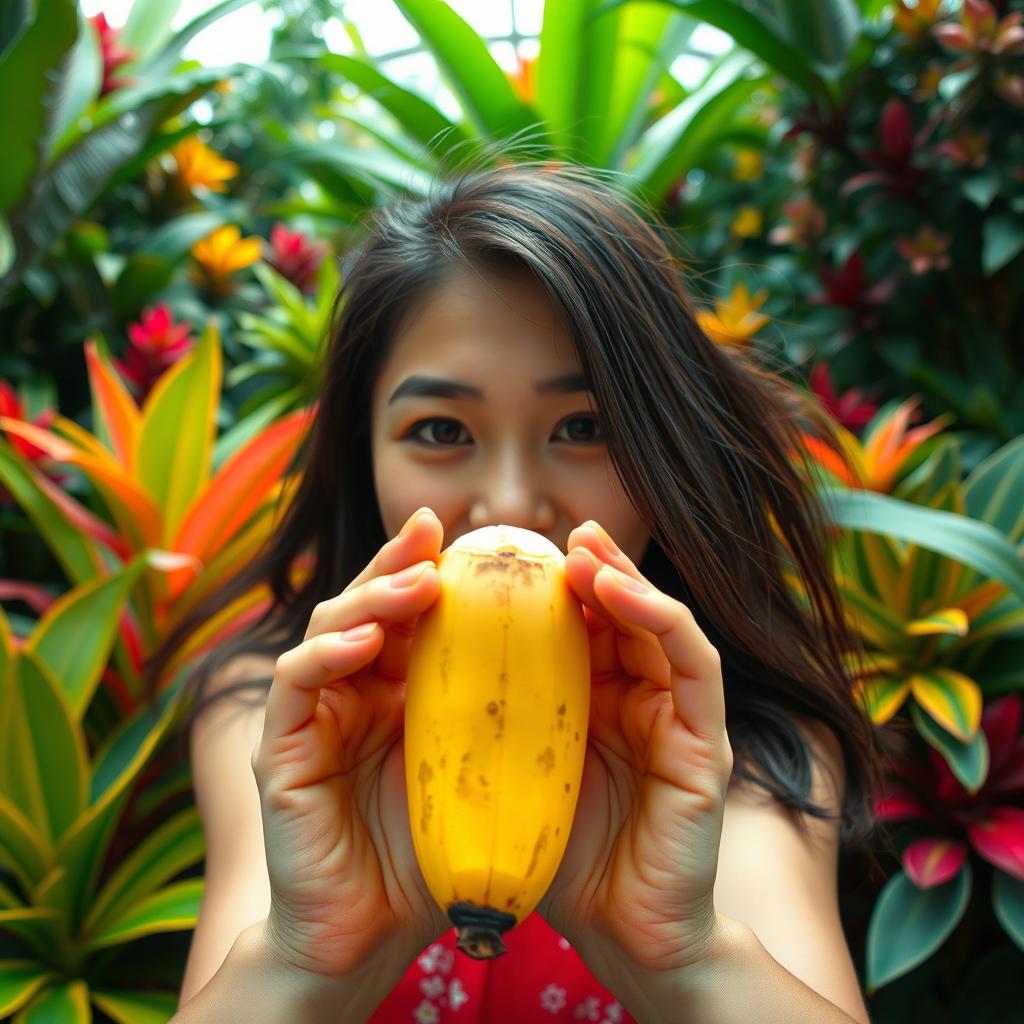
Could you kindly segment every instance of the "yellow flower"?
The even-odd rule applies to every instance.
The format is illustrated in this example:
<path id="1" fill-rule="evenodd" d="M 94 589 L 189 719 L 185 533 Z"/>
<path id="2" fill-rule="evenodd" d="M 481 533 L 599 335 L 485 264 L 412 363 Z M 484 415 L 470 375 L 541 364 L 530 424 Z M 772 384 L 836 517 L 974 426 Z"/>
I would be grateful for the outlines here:
<path id="1" fill-rule="evenodd" d="M 717 343 L 727 345 L 746 345 L 751 337 L 767 323 L 769 318 L 758 311 L 767 299 L 767 289 L 762 289 L 751 296 L 745 284 L 740 282 L 725 299 L 715 303 L 715 311 L 700 311 L 697 315 L 698 323 L 707 336 Z"/>
<path id="2" fill-rule="evenodd" d="M 759 180 L 763 175 L 764 171 L 763 155 L 758 151 L 751 149 L 741 149 L 736 152 L 735 159 L 735 165 L 732 176 L 734 180 L 743 182 Z"/>
<path id="3" fill-rule="evenodd" d="M 893 12 L 893 21 L 899 31 L 909 37 L 914 38 L 922 36 L 928 32 L 939 16 L 939 9 L 944 0 L 917 0 L 915 7 L 907 7 L 906 0 L 896 0 L 896 8 Z"/>
<path id="4" fill-rule="evenodd" d="M 259 237 L 252 236 L 243 239 L 239 228 L 234 225 L 226 225 L 218 228 L 192 246 L 192 255 L 199 264 L 207 280 L 215 284 L 222 282 L 233 273 L 258 261 L 262 255 L 263 242 Z"/>
<path id="5" fill-rule="evenodd" d="M 239 169 L 237 164 L 222 157 L 196 137 L 192 136 L 173 146 L 170 152 L 177 165 L 176 178 L 182 191 L 191 191 L 198 187 L 204 187 L 212 191 L 222 192 L 226 191 L 226 182 L 237 176 Z"/>
<path id="6" fill-rule="evenodd" d="M 755 207 L 746 205 L 739 208 L 730 226 L 730 233 L 737 237 L 744 238 L 756 237 L 761 234 L 763 227 L 763 213 Z"/>

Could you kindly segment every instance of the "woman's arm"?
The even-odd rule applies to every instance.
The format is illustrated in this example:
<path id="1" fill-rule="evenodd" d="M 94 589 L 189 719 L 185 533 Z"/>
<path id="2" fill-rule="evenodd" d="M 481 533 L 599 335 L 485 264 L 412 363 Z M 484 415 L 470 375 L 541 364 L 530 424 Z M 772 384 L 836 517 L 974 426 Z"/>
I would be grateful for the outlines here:
<path id="1" fill-rule="evenodd" d="M 277 954 L 266 933 L 266 921 L 260 921 L 240 933 L 217 972 L 206 985 L 178 1010 L 170 1024 L 222 1024 L 242 1020 L 249 1024 L 278 1024 L 282 1021 L 301 1021 L 305 1024 L 334 1024 L 341 1019 L 356 1024 L 367 1021 L 397 982 L 392 973 L 369 965 L 350 975 L 335 979 L 319 976 L 290 965 Z"/>

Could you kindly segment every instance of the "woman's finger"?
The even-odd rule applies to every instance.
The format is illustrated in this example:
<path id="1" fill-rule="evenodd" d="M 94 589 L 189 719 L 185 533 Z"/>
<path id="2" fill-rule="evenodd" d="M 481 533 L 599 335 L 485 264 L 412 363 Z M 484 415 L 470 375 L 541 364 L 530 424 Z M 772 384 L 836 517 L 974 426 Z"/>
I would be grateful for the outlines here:
<path id="1" fill-rule="evenodd" d="M 400 533 L 386 543 L 361 573 L 350 582 L 343 593 L 368 582 L 376 577 L 393 573 L 417 561 L 428 558 L 437 561 L 443 541 L 443 528 L 438 518 L 429 507 L 420 507 L 405 523 Z"/>
<path id="2" fill-rule="evenodd" d="M 307 724 L 314 716 L 322 687 L 357 671 L 373 660 L 379 652 L 384 632 L 379 623 L 369 622 L 345 631 L 322 633 L 285 652 L 278 659 L 267 703 L 261 749 L 268 749 Z"/>
<path id="3" fill-rule="evenodd" d="M 688 728 L 703 738 L 714 739 L 725 735 L 725 699 L 719 653 L 700 628 L 690 610 L 686 605 L 654 588 L 609 566 L 603 566 L 595 575 L 593 585 L 598 598 L 622 619 L 650 632 L 656 637 L 670 665 L 670 684 L 676 713 Z"/>

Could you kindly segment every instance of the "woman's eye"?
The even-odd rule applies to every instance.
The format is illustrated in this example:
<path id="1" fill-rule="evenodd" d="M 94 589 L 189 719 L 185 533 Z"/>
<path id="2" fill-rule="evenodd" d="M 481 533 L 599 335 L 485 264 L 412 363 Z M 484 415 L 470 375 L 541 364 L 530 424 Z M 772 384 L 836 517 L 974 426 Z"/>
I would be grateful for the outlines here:
<path id="1" fill-rule="evenodd" d="M 428 447 L 453 447 L 466 443 L 457 441 L 462 424 L 458 420 L 439 417 L 434 417 L 418 421 L 403 435 L 403 439 L 412 439 Z M 592 444 L 604 442 L 598 417 L 587 414 L 571 416 L 562 421 L 561 427 L 570 427 L 571 435 L 564 439 L 576 444 Z M 428 429 L 431 441 L 420 433 Z M 588 436 L 579 437 L 581 424 L 583 434 Z"/>

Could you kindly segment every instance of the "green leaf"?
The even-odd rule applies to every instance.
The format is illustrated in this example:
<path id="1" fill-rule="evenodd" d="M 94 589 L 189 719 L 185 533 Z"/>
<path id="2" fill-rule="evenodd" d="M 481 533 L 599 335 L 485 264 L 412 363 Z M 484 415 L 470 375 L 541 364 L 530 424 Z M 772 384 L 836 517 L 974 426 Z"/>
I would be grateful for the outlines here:
<path id="1" fill-rule="evenodd" d="M 884 494 L 836 487 L 824 487 L 818 493 L 826 516 L 835 526 L 884 534 L 914 543 L 960 561 L 987 577 L 999 580 L 1024 600 L 1024 567 L 1018 554 L 1004 534 L 988 524 L 954 513 L 915 506 Z"/>
<path id="2" fill-rule="evenodd" d="M 133 818 L 137 821 L 143 821 L 167 803 L 179 797 L 192 797 L 194 786 L 192 767 L 189 758 L 184 757 L 161 773 L 160 777 L 147 784 L 144 790 L 138 793 L 132 807 Z"/>
<path id="3" fill-rule="evenodd" d="M 45 664 L 69 701 L 77 722 L 81 722 L 110 657 L 110 652 L 117 635 L 123 609 L 134 586 L 147 567 L 147 559 L 145 555 L 134 559 L 123 571 L 82 584 L 59 598 L 49 607 L 23 649 L 33 652 Z"/>
<path id="4" fill-rule="evenodd" d="M 40 142 L 45 164 L 49 164 L 60 152 L 59 142 L 78 121 L 85 112 L 99 97 L 103 80 L 103 61 L 97 31 L 80 16 L 78 36 L 63 64 L 61 73 L 55 83 L 52 96 L 47 100 L 48 113 L 46 129 Z"/>
<path id="5" fill-rule="evenodd" d="M 8 0 L 8 2 L 0 6 L 0 61 L 4 57 L 9 49 L 15 44 L 22 34 L 31 24 L 35 15 L 37 0 Z"/>
<path id="6" fill-rule="evenodd" d="M 47 173 L 36 181 L 30 195 L 12 214 L 10 218 L 17 254 L 14 264 L 0 281 L 0 299 L 52 244 L 66 233 L 70 226 L 84 215 L 120 166 L 133 158 L 143 146 L 154 124 L 172 115 L 178 102 L 187 104 L 206 91 L 206 86 L 200 86 L 178 98 L 177 87 L 188 84 L 179 80 L 163 90 L 161 95 L 136 111 L 128 111 L 69 146 Z M 205 69 L 200 69 L 199 78 L 206 74 Z"/>
<path id="7" fill-rule="evenodd" d="M 808 59 L 806 50 L 794 45 L 768 27 L 766 22 L 733 0 L 663 0 L 689 16 L 713 26 L 730 35 L 736 44 L 758 57 L 771 69 L 812 97 L 824 98 L 827 92 L 825 84 Z"/>
<path id="8" fill-rule="evenodd" d="M 980 665 L 973 668 L 971 674 L 978 682 L 986 697 L 995 697 L 1019 690 L 1024 690 L 1024 639 L 1007 639 L 995 643 L 986 651 Z"/>
<path id="9" fill-rule="evenodd" d="M 20 1013 L 17 1024 L 91 1024 L 92 1018 L 89 1002 L 89 990 L 86 982 L 80 979 L 75 981 L 59 983 L 48 989 L 25 1010 Z"/>
<path id="10" fill-rule="evenodd" d="M 750 59 L 744 54 L 733 54 L 711 71 L 705 81 L 678 107 L 647 130 L 629 161 L 629 172 L 639 180 L 648 197 L 660 198 L 694 166 L 698 166 L 715 147 L 722 132 L 732 125 L 763 80 L 746 77 Z"/>
<path id="11" fill-rule="evenodd" d="M 1006 535 L 1012 543 L 1017 543 L 1024 535 L 1024 435 L 1005 444 L 974 468 L 963 484 L 966 510 L 971 517 L 989 523 Z"/>
<path id="12" fill-rule="evenodd" d="M 106 1014 L 119 1024 L 166 1024 L 177 1010 L 179 999 L 177 994 L 145 991 L 134 992 L 119 990 L 93 989 L 91 995 L 93 1002 Z"/>
<path id="13" fill-rule="evenodd" d="M 72 917 L 72 933 L 77 932 L 92 902 L 98 878 L 115 828 L 135 782 L 151 760 L 177 715 L 180 684 L 161 691 L 153 704 L 143 704 L 115 729 L 95 755 L 92 771 L 89 808 L 60 841 L 56 850 L 56 860 L 67 867 L 75 899 Z"/>
<path id="14" fill-rule="evenodd" d="M 60 837 L 85 807 L 89 757 L 84 736 L 80 729 L 69 701 L 44 663 L 31 650 L 22 650 L 15 667 L 14 679 L 18 688 L 15 706 L 14 732 L 23 731 L 28 763 L 21 766 L 22 774 L 17 788 L 12 786 L 11 796 L 46 837 L 52 840 Z"/>
<path id="15" fill-rule="evenodd" d="M 115 829 L 131 793 L 130 785 L 144 765 L 139 765 L 134 773 L 126 773 L 123 784 L 109 788 L 100 801 L 90 806 L 62 838 L 56 849 L 57 859 L 65 866 L 72 903 L 70 914 L 61 919 L 71 934 L 78 934 L 95 890 L 97 880 L 108 853 Z"/>
<path id="16" fill-rule="evenodd" d="M 945 729 L 929 715 L 924 713 L 914 702 L 910 706 L 911 717 L 919 734 L 936 750 L 942 755 L 954 775 L 969 793 L 976 793 L 983 784 L 988 773 L 990 761 L 990 754 L 986 734 L 979 728 L 970 743 L 963 742 Z"/>
<path id="17" fill-rule="evenodd" d="M 15 258 L 14 240 L 7 217 L 0 213 L 0 278 L 5 276 L 14 262 Z"/>
<path id="18" fill-rule="evenodd" d="M 44 962 L 51 961 L 55 949 L 59 949 L 65 934 L 66 921 L 52 909 L 43 907 L 21 907 L 0 911 L 0 932 L 6 932 L 16 937 L 19 942 L 28 947 Z"/>
<path id="19" fill-rule="evenodd" d="M 127 787 L 145 766 L 165 734 L 176 711 L 176 691 L 168 689 L 161 692 L 152 706 L 148 703 L 141 705 L 118 725 L 94 754 L 89 794 L 89 805 L 99 804 L 112 793 Z"/>
<path id="20" fill-rule="evenodd" d="M 1024 248 L 1024 225 L 1019 218 L 1007 213 L 987 217 L 982 224 L 982 262 L 983 270 L 986 275 L 993 275 L 1013 260 Z"/>
<path id="21" fill-rule="evenodd" d="M 57 977 L 44 964 L 22 959 L 0 960 L 0 1019 L 7 1020 L 20 1008 L 29 1002 L 33 996 Z"/>
<path id="22" fill-rule="evenodd" d="M 46 102 L 53 89 L 51 77 L 75 42 L 78 29 L 78 14 L 75 0 L 37 0 L 36 17 L 0 60 L 0 110 L 4 110 L 3 121 L 4 159 L 0 162 L 0 212 L 11 209 L 21 200 L 40 165 L 39 143 L 44 136 L 46 124 Z M 15 23 L 20 15 L 14 14 Z"/>
<path id="23" fill-rule="evenodd" d="M 92 936 L 86 943 L 87 949 L 94 950 L 128 942 L 147 935 L 194 928 L 198 915 L 204 887 L 204 879 L 194 878 L 174 883 L 130 907 L 121 915 Z"/>
<path id="24" fill-rule="evenodd" d="M 992 903 L 995 914 L 1006 933 L 1020 949 L 1024 952 L 1024 882 L 999 869 L 993 871 Z"/>
<path id="25" fill-rule="evenodd" d="M 216 210 L 196 212 L 181 215 L 169 221 L 147 235 L 133 255 L 150 255 L 155 256 L 173 265 L 186 256 L 193 245 L 219 227 L 243 219 L 247 213 L 241 203 L 230 203 Z"/>
<path id="26" fill-rule="evenodd" d="M 15 876 L 25 891 L 31 891 L 44 876 L 52 856 L 50 845 L 46 838 L 26 815 L 9 797 L 5 780 L 5 789 L 0 794 L 0 864 Z"/>
<path id="27" fill-rule="evenodd" d="M 216 430 L 216 412 L 221 390 L 221 349 L 216 329 L 212 320 L 191 353 L 159 382 L 147 402 L 146 413 L 139 436 L 136 471 L 141 485 L 164 512 L 165 544 L 172 545 L 182 521 L 208 479 L 213 440 Z"/>
<path id="28" fill-rule="evenodd" d="M 177 814 L 149 835 L 129 855 L 108 880 L 90 909 L 85 924 L 85 929 L 91 932 L 103 931 L 110 923 L 124 915 L 130 905 L 139 903 L 162 885 L 200 861 L 204 855 L 204 837 L 197 809 L 190 807 Z"/>
<path id="29" fill-rule="evenodd" d="M 529 126 L 537 120 L 533 111 L 519 100 L 507 76 L 494 60 L 485 43 L 469 25 L 441 0 L 394 0 L 400 11 L 418 32 L 426 45 L 436 58 L 440 72 L 464 109 L 481 130 L 495 138 L 505 138 Z"/>
<path id="30" fill-rule="evenodd" d="M 469 138 L 462 126 L 454 123 L 427 100 L 390 79 L 374 66 L 355 57 L 320 51 L 316 59 L 321 66 L 345 78 L 389 112 L 411 138 L 438 155 L 442 154 L 454 144 L 466 142 Z M 283 59 L 292 55 L 291 50 L 277 55 Z"/>
<path id="31" fill-rule="evenodd" d="M 969 200 L 982 210 L 986 210 L 1000 190 L 1000 179 L 998 174 L 993 168 L 986 168 L 964 180 L 962 185 L 963 191 Z"/>
<path id="32" fill-rule="evenodd" d="M 143 78 L 160 79 L 171 75 L 180 63 L 184 49 L 198 34 L 227 14 L 252 2 L 252 0 L 223 0 L 223 2 L 207 10 L 187 24 L 156 53 L 142 65 L 133 65 L 133 73 Z"/>
<path id="33" fill-rule="evenodd" d="M 594 133 L 595 159 L 601 166 L 619 167 L 627 151 L 633 146 L 652 117 L 652 103 L 656 89 L 669 94 L 670 105 L 663 113 L 685 97 L 685 91 L 670 73 L 670 66 L 683 49 L 696 27 L 693 21 L 662 5 L 629 4 L 620 13 L 613 55 L 613 71 L 606 76 L 612 87 L 604 116 L 593 119 L 600 133 Z M 602 70 L 590 53 L 590 67 Z"/>
<path id="34" fill-rule="evenodd" d="M 171 24 L 181 6 L 181 0 L 133 0 L 119 39 L 121 45 L 135 52 L 137 61 L 144 61 L 160 47 L 166 43 L 171 33 Z M 126 74 L 130 74 L 131 69 L 126 67 Z"/>
<path id="35" fill-rule="evenodd" d="M 827 66 L 838 66 L 846 61 L 859 34 L 860 20 L 858 11 L 852 0 L 815 0 L 810 5 L 804 0 L 775 0 L 775 6 L 790 43 L 801 52 L 809 54 L 814 61 Z"/>
<path id="36" fill-rule="evenodd" d="M 327 140 L 310 143 L 298 141 L 282 154 L 282 161 L 289 166 L 297 165 L 307 167 L 312 171 L 318 167 L 338 172 L 346 178 L 359 180 L 377 189 L 381 183 L 404 191 L 426 196 L 432 182 L 432 175 L 406 160 L 382 149 L 370 150 L 347 146 L 334 140 Z"/>
<path id="37" fill-rule="evenodd" d="M 903 870 L 894 874 L 885 885 L 874 906 L 869 923 L 866 944 L 866 990 L 872 996 L 880 987 L 905 974 L 928 959 L 939 949 L 955 928 L 967 910 L 972 884 L 970 862 L 966 862 L 957 876 L 945 884 L 925 890 L 918 889 Z"/>

